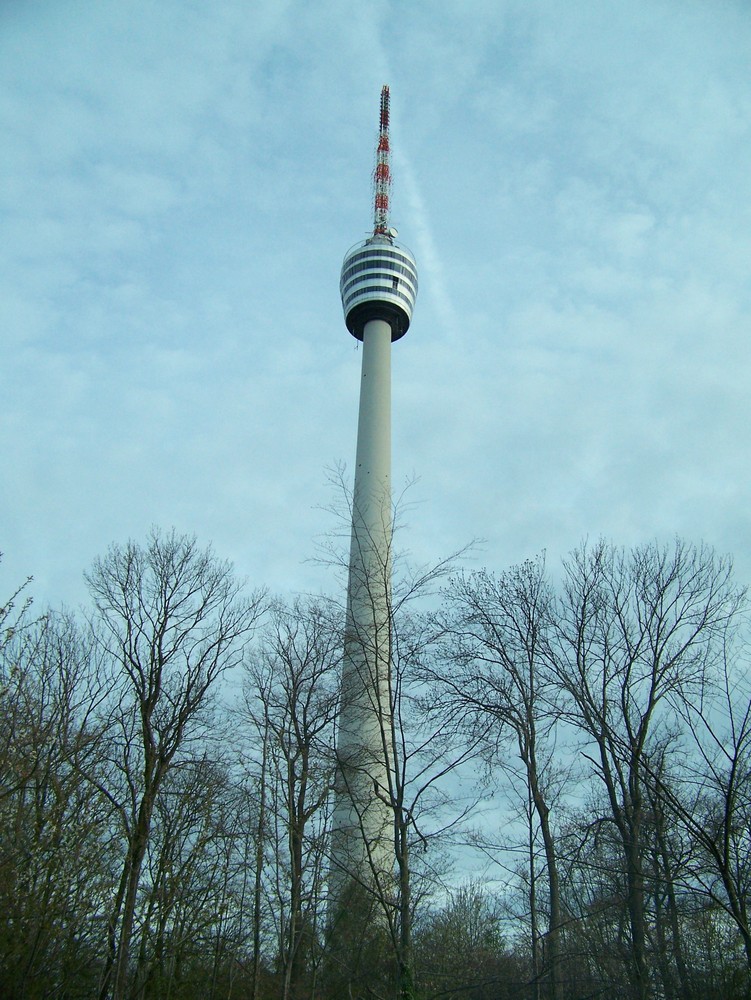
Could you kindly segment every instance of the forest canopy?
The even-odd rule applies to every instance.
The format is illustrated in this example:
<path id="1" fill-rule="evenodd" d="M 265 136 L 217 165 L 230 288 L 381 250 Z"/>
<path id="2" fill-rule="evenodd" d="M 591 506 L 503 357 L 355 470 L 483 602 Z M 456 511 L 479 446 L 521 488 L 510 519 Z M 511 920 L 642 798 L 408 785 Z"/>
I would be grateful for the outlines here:
<path id="1" fill-rule="evenodd" d="M 605 541 L 584 543 L 553 568 L 541 556 L 511 568 L 462 573 L 450 560 L 411 576 L 409 591 L 393 602 L 391 716 L 394 879 L 354 899 L 342 926 L 327 909 L 343 619 L 341 602 L 323 596 L 281 599 L 238 581 L 232 567 L 189 536 L 155 530 L 144 542 L 112 546 L 86 573 L 90 603 L 79 613 L 35 608 L 30 580 L 11 590 L 0 609 L 0 996 L 11 998 L 322 998 L 346 996 L 532 1000 L 746 998 L 751 991 L 751 684 L 748 666 L 748 602 L 727 558 L 680 539 L 625 549 Z"/>

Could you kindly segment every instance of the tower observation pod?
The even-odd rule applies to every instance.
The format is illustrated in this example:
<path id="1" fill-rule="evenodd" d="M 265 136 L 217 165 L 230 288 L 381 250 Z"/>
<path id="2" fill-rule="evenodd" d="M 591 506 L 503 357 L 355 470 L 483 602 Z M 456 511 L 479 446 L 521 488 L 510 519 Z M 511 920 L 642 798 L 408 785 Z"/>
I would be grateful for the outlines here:
<path id="1" fill-rule="evenodd" d="M 392 524 L 391 475 L 391 344 L 408 332 L 418 288 L 416 264 L 411 252 L 396 243 L 396 232 L 389 224 L 390 186 L 389 89 L 383 88 L 374 180 L 374 235 L 347 251 L 342 267 L 340 289 L 347 328 L 363 345 L 355 475 L 352 499 L 352 523 L 337 752 L 337 768 L 331 848 L 330 919 L 339 911 L 351 910 L 349 894 L 353 886 L 370 887 L 370 898 L 383 900 L 394 871 L 394 803 L 391 683 L 391 559 Z"/>
<path id="2" fill-rule="evenodd" d="M 409 329 L 417 293 L 417 274 L 415 260 L 409 251 L 395 243 L 396 230 L 390 229 L 384 234 L 376 233 L 366 241 L 350 249 L 345 257 L 341 273 L 340 289 L 347 328 L 361 342 L 364 338 L 365 325 L 371 320 L 378 319 L 390 323 L 392 341 L 400 339 Z"/>

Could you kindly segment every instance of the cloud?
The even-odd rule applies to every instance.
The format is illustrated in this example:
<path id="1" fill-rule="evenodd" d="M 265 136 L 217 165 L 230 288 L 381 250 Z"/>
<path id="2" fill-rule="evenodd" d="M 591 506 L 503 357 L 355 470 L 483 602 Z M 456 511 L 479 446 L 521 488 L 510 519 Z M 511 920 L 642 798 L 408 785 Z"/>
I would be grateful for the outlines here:
<path id="1" fill-rule="evenodd" d="M 271 586 L 317 586 L 301 564 L 325 525 L 325 467 L 353 455 L 360 356 L 343 323 L 337 287 L 342 254 L 370 225 L 370 181 L 379 87 L 389 81 L 394 98 L 395 220 L 418 259 L 420 287 L 413 329 L 394 349 L 394 465 L 397 478 L 419 477 L 408 546 L 427 562 L 478 534 L 489 539 L 485 557 L 498 568 L 541 549 L 565 551 L 587 534 L 607 533 L 619 541 L 674 530 L 731 548 L 747 537 L 749 340 L 747 127 L 751 98 L 745 58 L 751 27 L 738 8 L 651 4 L 472 3 L 366 7 L 356 19 L 343 0 L 315 5 L 264 0 L 252 6 L 223 0 L 208 9 L 171 2 L 111 5 L 74 1 L 63 5 L 4 5 L 0 47 L 4 237 L 0 250 L 0 315 L 5 353 L 0 371 L 1 442 L 7 459 L 0 518 L 6 527 L 4 572 L 18 579 L 33 571 L 50 599 L 78 594 L 78 572 L 112 540 L 142 533 L 154 522 L 196 532 Z"/>

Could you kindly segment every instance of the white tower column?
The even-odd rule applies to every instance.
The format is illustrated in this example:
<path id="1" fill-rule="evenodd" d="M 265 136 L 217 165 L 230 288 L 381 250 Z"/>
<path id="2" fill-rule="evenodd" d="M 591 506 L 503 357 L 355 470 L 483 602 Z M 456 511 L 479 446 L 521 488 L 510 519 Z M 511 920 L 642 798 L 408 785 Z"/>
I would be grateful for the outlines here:
<path id="1" fill-rule="evenodd" d="M 341 705 L 337 748 L 339 774 L 334 822 L 334 860 L 345 877 L 355 875 L 369 882 L 388 875 L 393 869 L 393 814 L 389 805 L 391 746 L 390 663 L 391 557 L 392 516 L 391 505 L 391 327 L 387 321 L 375 319 L 365 323 L 357 443 Z"/>

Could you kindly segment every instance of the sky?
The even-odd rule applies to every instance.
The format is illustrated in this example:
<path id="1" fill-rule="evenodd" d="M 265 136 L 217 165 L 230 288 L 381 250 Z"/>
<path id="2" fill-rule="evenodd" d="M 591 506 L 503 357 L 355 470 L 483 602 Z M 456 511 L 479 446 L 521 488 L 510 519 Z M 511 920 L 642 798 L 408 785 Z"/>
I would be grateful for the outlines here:
<path id="1" fill-rule="evenodd" d="M 468 566 L 500 571 L 543 550 L 553 564 L 588 536 L 627 546 L 679 536 L 734 556 L 739 581 L 751 583 L 751 281 L 751 5 L 743 0 L 488 0 L 357 3 L 336 0 L 0 0 L 0 551 L 0 598 L 30 574 L 36 603 L 75 607 L 87 600 L 83 572 L 114 542 L 145 541 L 152 525 L 194 534 L 251 582 L 283 595 L 331 590 L 331 572 L 314 560 L 320 540 L 340 527 L 329 509 L 338 499 L 330 470 L 353 466 L 361 353 L 344 326 L 337 286 L 343 255 L 372 227 L 371 192 L 380 87 L 392 88 L 393 222 L 418 261 L 420 288 L 412 328 L 393 350 L 393 481 L 406 496 L 398 545 L 417 563 L 432 563 L 481 538 Z"/>

